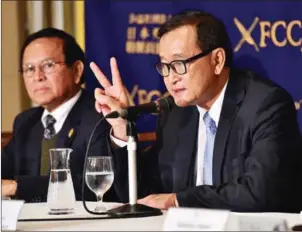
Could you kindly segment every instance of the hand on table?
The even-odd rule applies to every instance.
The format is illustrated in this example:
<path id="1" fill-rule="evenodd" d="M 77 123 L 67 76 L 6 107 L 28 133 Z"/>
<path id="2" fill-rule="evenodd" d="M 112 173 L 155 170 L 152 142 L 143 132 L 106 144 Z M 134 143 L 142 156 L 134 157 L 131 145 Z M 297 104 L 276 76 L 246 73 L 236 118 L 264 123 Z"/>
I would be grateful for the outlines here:
<path id="1" fill-rule="evenodd" d="M 151 207 L 160 209 L 165 210 L 166 210 L 171 207 L 175 207 L 178 205 L 176 195 L 177 194 L 174 193 L 170 194 L 152 194 L 144 198 L 138 200 L 137 202 L 140 204 L 146 205 Z"/>
<path id="2" fill-rule="evenodd" d="M 2 179 L 1 181 L 2 189 L 2 197 L 7 197 L 14 196 L 16 193 L 17 188 L 17 184 L 16 181 L 12 180 L 6 180 Z"/>

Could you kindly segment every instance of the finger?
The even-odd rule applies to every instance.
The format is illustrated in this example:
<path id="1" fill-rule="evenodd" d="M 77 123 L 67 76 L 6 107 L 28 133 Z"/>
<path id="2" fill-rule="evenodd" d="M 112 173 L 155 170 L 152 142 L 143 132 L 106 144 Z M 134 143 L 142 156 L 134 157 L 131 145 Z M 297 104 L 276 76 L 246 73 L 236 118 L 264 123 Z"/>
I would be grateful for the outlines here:
<path id="1" fill-rule="evenodd" d="M 137 203 L 141 204 L 145 204 L 145 199 L 143 198 L 144 199 L 139 199 L 138 198 Z"/>
<path id="2" fill-rule="evenodd" d="M 100 88 L 96 88 L 94 91 L 95 96 L 99 94 L 104 95 L 105 95 L 105 93 L 106 91 Z"/>
<path id="3" fill-rule="evenodd" d="M 112 81 L 114 86 L 117 86 L 123 88 L 123 83 L 121 79 L 120 73 L 118 67 L 116 59 L 113 56 L 110 60 L 111 71 L 112 75 Z"/>
<path id="4" fill-rule="evenodd" d="M 96 101 L 95 102 L 95 108 L 98 113 L 101 113 L 102 111 L 101 105 Z"/>
<path id="5" fill-rule="evenodd" d="M 101 94 L 96 94 L 95 97 L 96 100 L 102 109 L 105 108 L 109 108 L 111 110 L 115 110 L 120 109 L 120 106 L 118 102 L 111 97 Z"/>
<path id="6" fill-rule="evenodd" d="M 110 87 L 106 89 L 105 88 L 104 94 L 111 97 L 118 99 L 117 97 L 120 93 L 117 94 L 117 92 L 116 88 L 115 88 L 112 86 Z"/>
<path id="7" fill-rule="evenodd" d="M 158 205 L 156 200 L 148 198 L 142 198 L 144 199 L 139 199 L 137 202 L 138 204 L 142 204 L 150 207 L 156 208 L 160 208 Z"/>
<path id="8" fill-rule="evenodd" d="M 138 203 L 145 204 L 151 199 L 152 199 L 153 195 L 154 194 L 151 194 L 143 198 L 137 200 Z"/>
<path id="9" fill-rule="evenodd" d="M 122 93 L 123 95 L 123 90 L 121 90 L 117 91 L 116 88 L 112 87 L 110 87 L 106 89 L 105 90 L 104 94 L 113 98 L 116 100 L 124 100 L 122 99 L 121 98 Z"/>
<path id="10" fill-rule="evenodd" d="M 91 68 L 94 74 L 98 80 L 98 81 L 103 88 L 107 88 L 111 86 L 111 83 L 110 82 L 99 68 L 94 62 L 91 62 L 90 64 L 90 68 Z"/>
<path id="11" fill-rule="evenodd" d="M 94 92 L 94 96 L 96 100 L 99 96 L 100 95 L 104 95 L 105 93 L 105 91 L 99 88 L 96 88 Z M 101 113 L 102 112 L 102 108 L 101 104 L 97 101 L 95 101 L 95 108 L 98 113 Z"/>

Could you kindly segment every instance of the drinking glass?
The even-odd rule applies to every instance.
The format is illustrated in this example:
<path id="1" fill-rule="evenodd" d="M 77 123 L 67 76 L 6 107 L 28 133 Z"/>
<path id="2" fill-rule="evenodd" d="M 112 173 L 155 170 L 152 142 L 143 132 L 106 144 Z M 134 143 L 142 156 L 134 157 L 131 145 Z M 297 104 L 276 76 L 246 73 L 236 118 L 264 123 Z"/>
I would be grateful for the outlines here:
<path id="1" fill-rule="evenodd" d="M 103 196 L 110 188 L 112 184 L 114 179 L 114 175 L 112 163 L 112 158 L 107 156 L 90 156 L 92 157 L 88 157 L 85 178 L 86 183 L 90 190 L 94 192 L 96 194 L 97 202 L 96 208 L 93 210 L 96 212 L 101 212 L 106 211 L 106 208 L 103 203 Z"/>

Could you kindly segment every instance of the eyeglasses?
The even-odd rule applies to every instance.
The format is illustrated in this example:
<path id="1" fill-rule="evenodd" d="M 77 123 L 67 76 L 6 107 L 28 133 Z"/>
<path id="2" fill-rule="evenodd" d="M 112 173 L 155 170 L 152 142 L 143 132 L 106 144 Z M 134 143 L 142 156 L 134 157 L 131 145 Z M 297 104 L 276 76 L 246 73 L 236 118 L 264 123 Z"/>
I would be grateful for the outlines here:
<path id="1" fill-rule="evenodd" d="M 59 61 L 48 60 L 44 61 L 38 65 L 39 70 L 40 70 L 45 74 L 50 74 L 55 72 L 58 68 L 60 64 L 65 64 L 65 62 L 63 61 Z M 31 64 L 27 65 L 24 65 L 22 68 L 21 73 L 22 73 L 24 77 L 30 78 L 30 77 L 34 76 L 34 75 L 36 71 L 36 66 L 35 66 Z"/>
<path id="2" fill-rule="evenodd" d="M 169 75 L 171 67 L 176 74 L 183 75 L 187 72 L 187 69 L 186 64 L 194 61 L 203 57 L 207 55 L 212 51 L 215 49 L 209 49 L 196 55 L 185 60 L 174 60 L 169 63 L 165 63 L 161 62 L 157 63 L 155 66 L 157 70 L 161 76 L 166 77 Z"/>

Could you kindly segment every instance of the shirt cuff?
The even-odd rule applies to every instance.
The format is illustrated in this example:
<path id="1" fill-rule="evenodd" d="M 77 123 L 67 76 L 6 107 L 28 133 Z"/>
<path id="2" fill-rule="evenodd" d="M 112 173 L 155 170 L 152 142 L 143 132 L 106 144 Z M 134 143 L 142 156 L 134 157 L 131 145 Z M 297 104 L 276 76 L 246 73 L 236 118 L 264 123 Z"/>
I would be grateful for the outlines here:
<path id="1" fill-rule="evenodd" d="M 119 147 L 123 147 L 127 146 L 127 142 L 126 142 L 114 137 L 112 134 L 112 129 L 111 127 L 110 134 L 110 138 L 113 143 Z"/>

